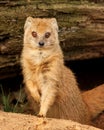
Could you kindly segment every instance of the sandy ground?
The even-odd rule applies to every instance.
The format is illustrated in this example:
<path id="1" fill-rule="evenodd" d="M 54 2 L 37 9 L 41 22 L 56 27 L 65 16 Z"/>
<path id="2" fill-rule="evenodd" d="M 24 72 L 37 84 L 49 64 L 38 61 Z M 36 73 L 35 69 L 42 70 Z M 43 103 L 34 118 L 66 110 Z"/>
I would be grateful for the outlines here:
<path id="1" fill-rule="evenodd" d="M 70 121 L 64 120 L 50 119 L 42 118 L 38 118 L 34 116 L 21 114 L 12 113 L 8 113 L 0 111 L 0 130 L 99 130 L 99 129 L 85 125 L 83 125 L 83 126 L 78 123 L 77 123 Z M 71 123 L 71 127 L 70 125 Z"/>
<path id="2" fill-rule="evenodd" d="M 34 130 L 35 130 L 35 124 L 34 119 L 35 117 L 30 115 L 26 115 L 18 114 L 18 117 L 17 114 L 8 113 L 0 112 L 0 130 L 33 130 L 34 127 Z"/>

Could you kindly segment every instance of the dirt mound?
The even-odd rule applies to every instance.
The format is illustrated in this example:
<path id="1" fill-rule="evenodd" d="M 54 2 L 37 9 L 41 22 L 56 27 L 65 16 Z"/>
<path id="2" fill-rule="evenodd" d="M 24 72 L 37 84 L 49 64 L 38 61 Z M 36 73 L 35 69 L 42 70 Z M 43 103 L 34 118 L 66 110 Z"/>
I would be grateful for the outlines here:
<path id="1" fill-rule="evenodd" d="M 79 130 L 83 129 L 84 130 L 100 130 L 97 128 L 95 128 L 91 126 L 86 125 L 82 125 L 78 123 L 68 120 L 64 120 L 52 119 L 42 118 L 38 118 L 34 116 L 21 114 L 12 113 L 8 113 L 0 111 L 0 130 L 51 130 L 49 129 L 54 130 Z"/>

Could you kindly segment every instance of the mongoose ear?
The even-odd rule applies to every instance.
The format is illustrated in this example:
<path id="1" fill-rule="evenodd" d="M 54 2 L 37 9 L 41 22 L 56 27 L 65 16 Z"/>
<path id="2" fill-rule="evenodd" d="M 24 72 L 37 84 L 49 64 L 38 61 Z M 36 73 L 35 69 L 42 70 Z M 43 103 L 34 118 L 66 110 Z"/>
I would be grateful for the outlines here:
<path id="1" fill-rule="evenodd" d="M 30 26 L 33 20 L 33 18 L 32 17 L 28 17 L 26 20 L 24 27 L 24 31 L 28 26 Z"/>
<path id="2" fill-rule="evenodd" d="M 58 26 L 56 18 L 51 18 L 51 22 L 52 26 L 57 30 L 58 33 Z"/>

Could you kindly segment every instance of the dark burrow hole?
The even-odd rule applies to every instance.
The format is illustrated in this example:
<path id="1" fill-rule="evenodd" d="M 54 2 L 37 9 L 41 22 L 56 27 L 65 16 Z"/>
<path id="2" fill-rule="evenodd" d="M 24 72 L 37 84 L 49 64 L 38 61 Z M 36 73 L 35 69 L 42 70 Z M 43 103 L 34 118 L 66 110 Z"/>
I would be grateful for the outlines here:
<path id="1" fill-rule="evenodd" d="M 93 88 L 99 85 L 104 84 L 104 58 L 98 58 L 96 59 L 82 60 L 65 62 L 67 66 L 69 66 L 73 72 L 74 72 L 77 79 L 77 81 L 81 90 L 88 90 Z"/>

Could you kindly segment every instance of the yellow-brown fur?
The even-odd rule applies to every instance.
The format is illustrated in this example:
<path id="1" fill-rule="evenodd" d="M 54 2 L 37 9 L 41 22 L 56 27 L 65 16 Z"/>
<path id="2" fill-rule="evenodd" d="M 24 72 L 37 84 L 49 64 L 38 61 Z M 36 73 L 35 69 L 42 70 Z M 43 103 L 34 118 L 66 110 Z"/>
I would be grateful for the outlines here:
<path id="1" fill-rule="evenodd" d="M 86 106 L 79 91 L 76 80 L 71 70 L 67 68 L 64 66 L 63 57 L 62 51 L 59 44 L 58 35 L 58 28 L 56 20 L 54 18 L 50 19 L 44 19 L 34 18 L 28 17 L 25 24 L 24 43 L 21 61 L 22 63 L 24 79 L 25 85 L 26 83 L 27 94 L 29 97 L 34 103 L 34 109 L 39 106 L 38 111 L 38 115 L 40 116 L 44 116 L 57 118 L 70 119 L 78 122 L 87 124 L 90 120 L 90 117 Z M 51 34 L 50 38 L 45 38 L 44 36 L 46 32 L 50 32 Z M 38 35 L 34 38 L 32 35 L 32 31 L 35 31 Z M 40 41 L 45 42 L 44 46 L 40 47 L 39 44 Z"/>
<path id="2" fill-rule="evenodd" d="M 104 84 L 103 84 L 99 86 L 97 86 L 97 87 L 93 89 L 82 93 L 82 96 L 85 103 L 86 103 L 91 114 L 91 119 L 93 119 L 97 117 L 97 115 L 99 115 L 103 110 L 104 112 Z"/>

